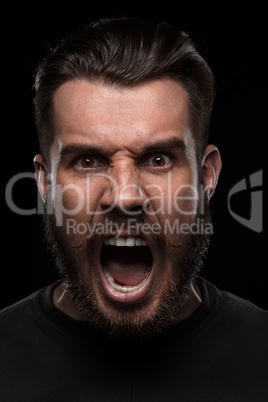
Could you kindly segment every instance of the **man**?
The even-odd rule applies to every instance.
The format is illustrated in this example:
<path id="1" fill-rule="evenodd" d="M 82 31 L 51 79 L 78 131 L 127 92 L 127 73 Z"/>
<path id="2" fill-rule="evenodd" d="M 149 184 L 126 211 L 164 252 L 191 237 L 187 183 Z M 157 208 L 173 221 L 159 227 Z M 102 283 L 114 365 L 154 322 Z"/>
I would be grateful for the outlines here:
<path id="1" fill-rule="evenodd" d="M 60 274 L 59 281 L 1 312 L 1 401 L 8 401 L 199 401 L 267 401 L 267 313 L 256 306 L 231 294 L 221 291 L 198 275 L 213 231 L 209 210 L 209 201 L 215 189 L 221 168 L 221 157 L 215 145 L 208 145 L 209 122 L 214 98 L 214 80 L 211 70 L 196 50 L 189 36 L 169 24 L 124 18 L 99 21 L 65 38 L 40 65 L 36 73 L 34 106 L 41 153 L 34 158 L 37 184 L 45 207 L 44 222 L 47 242 Z"/>

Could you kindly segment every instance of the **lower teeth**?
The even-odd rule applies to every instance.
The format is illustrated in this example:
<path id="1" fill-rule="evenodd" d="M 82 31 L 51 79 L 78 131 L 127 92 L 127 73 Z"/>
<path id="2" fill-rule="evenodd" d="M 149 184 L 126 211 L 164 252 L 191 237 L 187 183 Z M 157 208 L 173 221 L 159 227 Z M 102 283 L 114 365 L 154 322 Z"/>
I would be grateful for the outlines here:
<path id="1" fill-rule="evenodd" d="M 104 271 L 104 272 L 107 279 L 114 289 L 120 292 L 124 293 L 128 293 L 133 291 L 140 287 L 144 284 L 147 279 L 149 275 L 149 272 L 145 273 L 145 276 L 142 282 L 137 285 L 133 286 L 126 286 L 120 285 L 114 281 L 114 280 L 110 273 L 106 268 Z"/>

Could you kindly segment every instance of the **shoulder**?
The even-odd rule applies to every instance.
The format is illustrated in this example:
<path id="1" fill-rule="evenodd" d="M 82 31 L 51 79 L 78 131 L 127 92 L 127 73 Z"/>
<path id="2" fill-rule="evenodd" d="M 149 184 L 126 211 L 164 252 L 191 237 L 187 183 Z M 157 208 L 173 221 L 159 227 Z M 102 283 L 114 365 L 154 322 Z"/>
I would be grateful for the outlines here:
<path id="1" fill-rule="evenodd" d="M 263 323 L 263 319 L 267 324 L 268 318 L 268 310 L 263 309 L 250 301 L 236 295 L 227 291 L 220 291 L 221 297 L 221 303 L 223 311 L 228 311 L 231 315 L 237 318 L 241 317 L 243 319 L 244 317 L 258 320 L 259 318 Z"/>
<path id="2" fill-rule="evenodd" d="M 215 320 L 223 336 L 228 333 L 232 336 L 233 340 L 243 344 L 243 343 L 248 344 L 255 342 L 260 342 L 261 345 L 267 344 L 268 334 L 268 311 L 261 308 L 253 303 L 230 292 L 221 290 L 215 287 L 215 290 L 218 295 L 219 303 L 218 313 L 215 317 Z"/>
<path id="3" fill-rule="evenodd" d="M 26 297 L 20 300 L 15 303 L 0 310 L 0 323 L 1 333 L 7 333 L 11 331 L 20 331 L 19 333 L 23 332 L 28 326 L 37 321 L 40 314 L 40 309 L 39 302 L 42 294 L 44 298 L 44 295 L 50 291 L 48 290 L 54 286 L 54 284 L 52 285 L 46 286 L 32 293 Z"/>
<path id="4" fill-rule="evenodd" d="M 236 332 L 239 333 L 244 332 L 246 337 L 247 337 L 265 334 L 268 339 L 268 311 L 263 309 L 251 302 L 228 291 L 220 289 L 205 278 L 199 278 L 199 283 L 202 295 L 205 301 L 209 301 L 210 308 L 213 312 L 213 321 L 214 327 L 223 333 L 227 333 L 228 331 L 234 336 Z"/>
<path id="5" fill-rule="evenodd" d="M 34 306 L 34 301 L 39 291 L 33 293 L 25 298 L 1 310 L 0 311 L 0 323 L 1 333 L 7 333 L 11 330 L 22 330 L 33 315 L 35 309 Z"/>
<path id="6" fill-rule="evenodd" d="M 200 286 L 202 295 L 207 299 L 214 302 L 217 300 L 220 302 L 220 307 L 223 312 L 227 312 L 232 315 L 236 315 L 238 314 L 244 316 L 243 315 L 256 317 L 260 316 L 264 318 L 268 319 L 268 310 L 263 309 L 250 301 L 236 295 L 226 290 L 224 290 L 212 283 L 208 280 L 202 277 L 199 277 L 198 284 Z"/>
<path id="7" fill-rule="evenodd" d="M 17 314 L 15 313 L 20 312 L 29 306 L 29 304 L 31 304 L 33 299 L 37 292 L 34 292 L 34 293 L 6 307 L 0 310 L 0 319 L 4 319 L 10 315 Z"/>

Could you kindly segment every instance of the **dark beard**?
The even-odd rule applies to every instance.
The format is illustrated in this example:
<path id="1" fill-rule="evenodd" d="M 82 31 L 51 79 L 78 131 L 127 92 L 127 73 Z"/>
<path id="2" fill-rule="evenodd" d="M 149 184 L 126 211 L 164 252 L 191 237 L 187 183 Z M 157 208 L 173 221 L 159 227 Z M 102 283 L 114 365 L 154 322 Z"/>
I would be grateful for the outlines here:
<path id="1" fill-rule="evenodd" d="M 76 260 L 76 255 L 71 245 L 67 243 L 63 228 L 56 225 L 56 221 L 54 215 L 50 215 L 44 214 L 44 225 L 46 241 L 48 248 L 56 262 L 56 266 L 63 281 L 68 296 L 72 301 L 78 310 L 83 314 L 85 321 L 94 326 L 96 330 L 116 336 L 121 335 L 139 336 L 149 334 L 155 334 L 163 332 L 164 329 L 176 322 L 181 309 L 189 298 L 191 286 L 195 281 L 202 267 L 208 248 L 210 240 L 210 234 L 205 232 L 200 234 L 188 234 L 182 235 L 183 239 L 180 245 L 171 244 L 167 241 L 170 251 L 170 258 L 172 262 L 174 274 L 169 283 L 167 289 L 163 295 L 156 309 L 148 316 L 140 318 L 139 313 L 133 315 L 133 311 L 128 311 L 129 307 L 121 306 L 118 316 L 114 319 L 101 309 L 97 302 L 93 292 L 85 282 L 79 270 L 79 264 Z M 202 222 L 211 224 L 211 219 L 209 210 L 207 205 L 205 213 L 202 217 Z M 163 245 L 165 242 L 165 235 L 161 234 Z M 196 222 L 200 219 L 196 216 Z"/>

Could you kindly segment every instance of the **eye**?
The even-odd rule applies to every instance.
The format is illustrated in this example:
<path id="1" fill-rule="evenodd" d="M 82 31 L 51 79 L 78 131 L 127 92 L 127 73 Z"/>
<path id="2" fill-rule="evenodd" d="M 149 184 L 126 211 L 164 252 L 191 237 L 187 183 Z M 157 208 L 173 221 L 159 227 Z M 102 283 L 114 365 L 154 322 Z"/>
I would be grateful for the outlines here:
<path id="1" fill-rule="evenodd" d="M 163 154 L 158 154 L 150 157 L 145 163 L 146 166 L 159 167 L 164 167 L 168 165 L 172 162 L 172 158 L 170 156 Z"/>
<path id="2" fill-rule="evenodd" d="M 80 157 L 76 162 L 76 163 L 80 168 L 85 169 L 89 169 L 99 167 L 103 165 L 103 162 L 98 159 L 98 158 L 90 156 L 83 156 L 85 157 Z"/>

